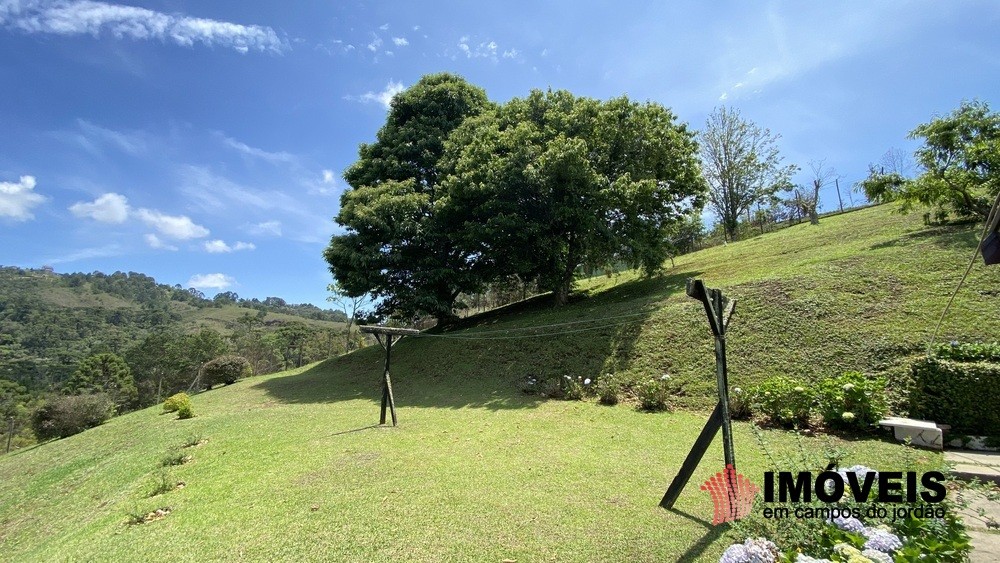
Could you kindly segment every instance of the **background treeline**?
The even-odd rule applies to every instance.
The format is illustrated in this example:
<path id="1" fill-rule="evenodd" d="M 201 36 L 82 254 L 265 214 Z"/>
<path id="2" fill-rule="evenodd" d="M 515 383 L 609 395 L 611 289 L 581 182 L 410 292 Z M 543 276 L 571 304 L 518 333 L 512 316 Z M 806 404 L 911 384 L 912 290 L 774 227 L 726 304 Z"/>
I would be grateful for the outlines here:
<path id="1" fill-rule="evenodd" d="M 110 354 L 122 360 L 127 371 L 125 387 L 132 389 L 115 405 L 117 413 L 154 404 L 170 394 L 191 388 L 205 362 L 229 353 L 248 358 L 255 373 L 267 373 L 326 358 L 364 344 L 356 331 L 349 331 L 345 312 L 304 305 L 289 304 L 279 297 L 243 300 L 230 291 L 208 299 L 196 290 L 160 284 L 151 277 L 135 272 L 57 274 L 49 268 L 39 269 L 0 267 L 0 417 L 0 433 L 6 436 L 9 418 L 15 418 L 16 434 L 13 446 L 31 443 L 30 415 L 39 405 L 58 396 L 95 391 L 120 393 L 121 384 L 115 382 L 114 389 L 103 389 L 101 384 L 82 383 L 81 367 L 97 357 Z"/>

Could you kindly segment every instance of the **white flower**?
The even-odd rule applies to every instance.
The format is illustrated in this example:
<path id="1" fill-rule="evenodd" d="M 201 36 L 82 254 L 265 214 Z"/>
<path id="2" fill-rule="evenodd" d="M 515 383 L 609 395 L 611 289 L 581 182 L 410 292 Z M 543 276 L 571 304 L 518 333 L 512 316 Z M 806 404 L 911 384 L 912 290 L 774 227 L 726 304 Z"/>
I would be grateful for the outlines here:
<path id="1" fill-rule="evenodd" d="M 592 379 L 588 378 L 583 381 L 584 385 L 589 385 L 591 384 L 591 380 Z"/>
<path id="2" fill-rule="evenodd" d="M 735 387 L 734 389 L 733 387 L 733 392 L 737 394 L 742 393 L 742 389 L 739 387 Z"/>
<path id="3" fill-rule="evenodd" d="M 856 418 L 855 417 L 854 413 L 850 412 L 844 412 L 841 416 L 842 420 L 846 422 L 850 422 L 854 420 Z"/>
<path id="4" fill-rule="evenodd" d="M 851 383 L 848 383 L 843 386 L 843 390 L 846 391 L 851 391 L 853 388 L 854 390 L 855 385 Z"/>
<path id="5" fill-rule="evenodd" d="M 670 375 L 668 374 L 663 374 L 660 379 L 664 381 L 670 379 Z"/>

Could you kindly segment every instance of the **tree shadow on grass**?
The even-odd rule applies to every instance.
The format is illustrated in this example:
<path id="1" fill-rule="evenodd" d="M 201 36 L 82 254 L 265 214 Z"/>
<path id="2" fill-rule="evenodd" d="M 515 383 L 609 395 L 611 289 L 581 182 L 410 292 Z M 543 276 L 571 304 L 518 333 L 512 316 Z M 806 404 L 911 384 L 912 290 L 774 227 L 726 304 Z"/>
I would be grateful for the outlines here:
<path id="1" fill-rule="evenodd" d="M 654 301 L 682 291 L 689 273 L 638 280 L 623 284 L 592 298 L 582 298 L 561 308 L 553 308 L 546 300 L 536 298 L 505 308 L 504 313 L 491 312 L 461 320 L 458 326 L 404 338 L 392 346 L 391 373 L 396 407 L 465 408 L 470 407 L 497 410 L 535 408 L 546 398 L 533 393 L 528 381 L 560 381 L 566 376 L 595 381 L 605 373 L 627 369 L 646 321 L 657 309 Z M 297 374 L 269 379 L 255 385 L 282 403 L 326 403 L 361 399 L 380 403 L 385 354 L 381 346 L 372 346 L 344 356 L 333 358 Z M 529 331 L 523 327 L 561 325 Z"/>
<path id="2" fill-rule="evenodd" d="M 713 525 L 708 521 L 680 510 L 674 508 L 667 511 L 671 513 L 684 517 L 705 527 L 707 531 L 704 535 L 682 554 L 676 559 L 680 563 L 684 563 L 698 561 L 702 554 L 723 535 L 728 528 L 728 525 Z"/>
<path id="3" fill-rule="evenodd" d="M 933 227 L 926 227 L 874 245 L 870 246 L 870 250 L 875 250 L 887 248 L 909 246 L 926 241 L 944 249 L 966 249 L 970 250 L 978 244 L 980 227 L 967 222 Z"/>

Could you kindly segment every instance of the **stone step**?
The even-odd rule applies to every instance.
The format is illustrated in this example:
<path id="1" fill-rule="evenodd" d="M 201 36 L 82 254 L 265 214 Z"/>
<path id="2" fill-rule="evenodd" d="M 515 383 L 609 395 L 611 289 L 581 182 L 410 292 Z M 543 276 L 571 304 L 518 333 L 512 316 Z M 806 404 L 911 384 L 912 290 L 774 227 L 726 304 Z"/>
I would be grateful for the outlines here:
<path id="1" fill-rule="evenodd" d="M 990 452 L 978 452 L 950 450 L 945 453 L 945 460 L 954 465 L 951 474 L 960 479 L 965 480 L 977 479 L 981 481 L 991 481 L 1000 485 L 1000 453 Z"/>

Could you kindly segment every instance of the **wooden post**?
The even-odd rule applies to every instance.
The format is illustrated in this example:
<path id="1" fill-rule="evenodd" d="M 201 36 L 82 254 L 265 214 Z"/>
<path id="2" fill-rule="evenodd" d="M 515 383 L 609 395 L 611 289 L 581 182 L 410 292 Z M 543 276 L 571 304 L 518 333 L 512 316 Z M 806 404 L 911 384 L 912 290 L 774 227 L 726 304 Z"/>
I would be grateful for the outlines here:
<path id="1" fill-rule="evenodd" d="M 393 426 L 397 426 L 397 417 L 395 409 L 390 373 L 391 351 L 394 342 L 406 335 L 419 334 L 419 330 L 390 327 L 368 326 L 358 326 L 359 330 L 364 333 L 374 334 L 376 338 L 386 351 L 383 380 L 383 387 L 379 425 L 386 423 L 386 412 L 388 407 Z"/>
<path id="2" fill-rule="evenodd" d="M 843 214 L 844 210 L 841 194 L 839 188 L 839 178 L 835 178 L 835 183 L 837 191 L 840 210 L 841 214 L 842 212 Z"/>
<path id="3" fill-rule="evenodd" d="M 723 434 L 723 447 L 725 463 L 735 469 L 736 465 L 729 411 L 725 332 L 735 308 L 735 300 L 726 299 L 720 290 L 706 288 L 702 280 L 688 279 L 686 291 L 688 296 L 697 299 L 703 303 L 715 341 L 716 370 L 718 397 L 717 405 L 699 435 L 661 501 L 659 505 L 667 509 L 672 508 L 680 494 L 717 434 L 721 427 Z M 729 486 L 730 495 L 735 494 L 735 486 Z"/>

